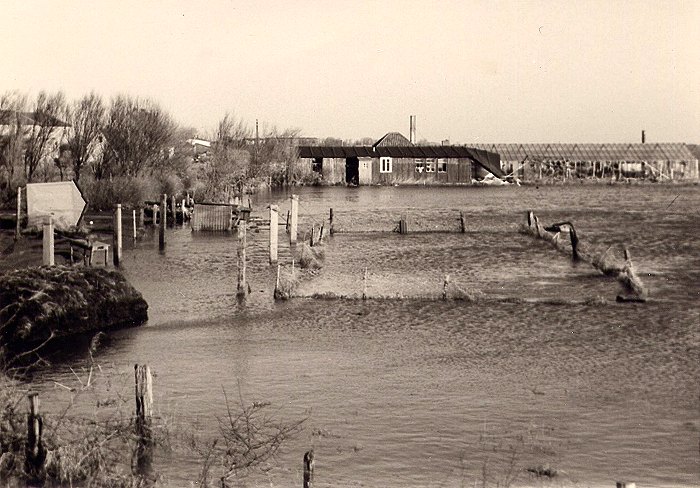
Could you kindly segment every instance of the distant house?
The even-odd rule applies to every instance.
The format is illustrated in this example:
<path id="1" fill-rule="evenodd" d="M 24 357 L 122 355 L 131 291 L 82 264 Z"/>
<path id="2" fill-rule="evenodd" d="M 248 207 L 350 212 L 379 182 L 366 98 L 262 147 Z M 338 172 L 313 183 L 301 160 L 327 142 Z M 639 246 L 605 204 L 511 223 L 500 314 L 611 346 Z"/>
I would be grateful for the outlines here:
<path id="1" fill-rule="evenodd" d="M 53 160 L 61 155 L 63 145 L 72 135 L 72 128 L 70 124 L 51 115 L 39 112 L 30 112 L 10 110 L 1 110 L 0 115 L 0 157 L 4 154 L 6 146 L 18 136 L 25 140 L 32 134 L 43 134 L 36 139 L 42 139 L 42 161 L 49 161 L 53 166 Z M 44 143 L 43 137 L 47 137 Z"/>
<path id="2" fill-rule="evenodd" d="M 57 133 L 69 130 L 71 125 L 68 123 L 50 115 L 37 112 L 22 112 L 11 110 L 2 110 L 0 113 L 0 135 L 8 135 L 15 127 L 19 126 L 27 130 L 40 127 L 51 127 L 57 129 Z"/>
<path id="3" fill-rule="evenodd" d="M 299 157 L 304 165 L 320 175 L 325 183 L 332 184 L 379 185 L 411 184 L 452 185 L 467 184 L 490 173 L 499 177 L 503 176 L 499 163 L 499 155 L 485 150 L 461 146 L 430 146 L 414 145 L 400 133 L 390 132 L 384 136 L 371 146 L 299 146 Z"/>
<path id="4" fill-rule="evenodd" d="M 70 124 L 50 115 L 37 112 L 22 112 L 11 110 L 2 110 L 0 113 L 0 137 L 4 140 L 19 128 L 23 136 L 27 135 L 33 130 L 39 130 L 39 128 L 52 128 L 47 146 L 52 151 L 58 152 L 60 144 L 64 142 L 69 137 L 72 128 Z"/>
<path id="5" fill-rule="evenodd" d="M 192 146 L 193 156 L 197 157 L 198 156 L 208 153 L 211 149 L 212 144 L 210 141 L 196 138 L 192 138 L 185 141 Z"/>

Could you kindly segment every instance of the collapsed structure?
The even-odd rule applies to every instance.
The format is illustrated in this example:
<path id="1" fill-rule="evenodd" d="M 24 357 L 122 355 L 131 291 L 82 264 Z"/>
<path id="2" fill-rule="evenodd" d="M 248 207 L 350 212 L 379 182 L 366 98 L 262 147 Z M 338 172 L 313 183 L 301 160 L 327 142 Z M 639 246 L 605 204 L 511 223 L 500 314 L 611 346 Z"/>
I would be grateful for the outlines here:
<path id="1" fill-rule="evenodd" d="M 521 180 L 530 181 L 546 178 L 564 179 L 573 178 L 632 178 L 661 180 L 695 180 L 699 179 L 698 166 L 698 155 L 693 153 L 693 146 L 682 143 L 643 143 L 563 144 L 472 144 L 476 148 L 497 153 L 500 157 L 500 166 L 506 174 Z"/>

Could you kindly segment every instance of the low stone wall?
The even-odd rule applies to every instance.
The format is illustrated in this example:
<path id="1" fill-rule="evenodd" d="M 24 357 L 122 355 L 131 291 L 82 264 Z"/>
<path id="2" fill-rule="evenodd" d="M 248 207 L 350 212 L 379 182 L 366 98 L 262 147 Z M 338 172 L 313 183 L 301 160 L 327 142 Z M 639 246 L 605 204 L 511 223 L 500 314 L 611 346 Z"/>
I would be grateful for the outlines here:
<path id="1" fill-rule="evenodd" d="M 139 292 L 133 288 L 119 272 L 98 268 L 59 266 L 42 266 L 15 270 L 0 275 L 0 361 L 21 352 L 31 350 L 53 339 L 111 328 L 137 326 L 147 321 L 147 304 Z"/>

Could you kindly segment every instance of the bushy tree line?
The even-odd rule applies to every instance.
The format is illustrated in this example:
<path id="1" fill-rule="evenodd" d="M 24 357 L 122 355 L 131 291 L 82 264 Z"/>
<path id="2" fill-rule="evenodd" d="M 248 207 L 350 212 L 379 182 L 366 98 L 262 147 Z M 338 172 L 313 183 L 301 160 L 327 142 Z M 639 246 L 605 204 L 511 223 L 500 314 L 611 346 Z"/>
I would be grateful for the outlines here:
<path id="1" fill-rule="evenodd" d="M 99 95 L 93 92 L 73 101 L 68 101 L 63 93 L 39 93 L 34 100 L 22 93 L 8 91 L 0 97 L 0 204 L 13 202 L 18 188 L 27 183 L 75 179 L 79 182 L 94 209 L 106 209 L 117 203 L 136 206 L 145 200 L 156 199 L 161 192 L 179 196 L 187 192 L 195 194 L 200 200 L 223 201 L 238 193 L 263 183 L 278 184 L 298 182 L 303 176 L 296 164 L 297 159 L 295 139 L 299 136 L 296 130 L 279 131 L 273 128 L 256 137 L 248 124 L 228 114 L 221 119 L 215 131 L 208 138 L 212 148 L 205 154 L 196 155 L 190 142 L 197 133 L 192 129 L 178 125 L 168 113 L 152 100 L 124 95 L 115 96 L 108 103 Z"/>

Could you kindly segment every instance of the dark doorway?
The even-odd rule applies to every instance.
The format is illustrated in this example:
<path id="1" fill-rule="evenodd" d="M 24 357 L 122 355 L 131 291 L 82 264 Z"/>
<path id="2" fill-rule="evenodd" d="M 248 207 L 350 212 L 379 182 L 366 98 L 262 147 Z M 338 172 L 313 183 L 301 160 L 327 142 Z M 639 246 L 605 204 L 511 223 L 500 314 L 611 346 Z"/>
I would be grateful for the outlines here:
<path id="1" fill-rule="evenodd" d="M 346 183 L 350 185 L 359 185 L 359 161 L 358 157 L 350 157 L 346 159 Z"/>
<path id="2" fill-rule="evenodd" d="M 323 158 L 319 157 L 315 158 L 314 159 L 312 165 L 312 169 L 314 172 L 321 173 L 323 172 Z"/>

